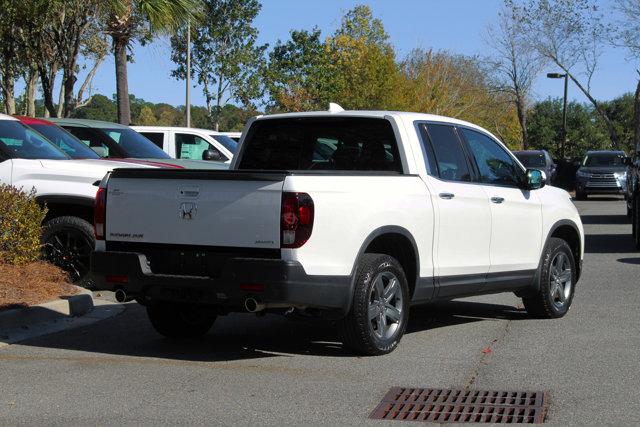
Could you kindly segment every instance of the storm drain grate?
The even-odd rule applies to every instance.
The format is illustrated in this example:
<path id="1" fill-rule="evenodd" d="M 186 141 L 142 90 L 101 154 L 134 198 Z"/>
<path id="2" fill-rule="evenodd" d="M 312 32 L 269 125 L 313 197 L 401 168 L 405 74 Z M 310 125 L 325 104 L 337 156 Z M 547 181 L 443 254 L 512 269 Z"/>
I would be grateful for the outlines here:
<path id="1" fill-rule="evenodd" d="M 369 418 L 375 419 L 417 421 L 442 423 L 543 423 L 546 413 L 546 395 L 542 392 L 481 391 L 477 390 L 409 388 L 394 387 L 386 395 Z"/>

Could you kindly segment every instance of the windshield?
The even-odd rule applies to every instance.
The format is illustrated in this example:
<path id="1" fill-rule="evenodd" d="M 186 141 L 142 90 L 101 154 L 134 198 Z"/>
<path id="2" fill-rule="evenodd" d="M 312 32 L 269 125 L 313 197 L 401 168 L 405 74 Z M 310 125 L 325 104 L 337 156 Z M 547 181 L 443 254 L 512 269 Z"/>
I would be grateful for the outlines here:
<path id="1" fill-rule="evenodd" d="M 543 153 L 515 153 L 515 155 L 525 167 L 529 168 L 542 167 L 546 166 L 545 157 Z"/>
<path id="2" fill-rule="evenodd" d="M 29 126 L 37 131 L 72 158 L 77 159 L 100 159 L 99 155 L 86 145 L 69 133 L 58 126 L 45 124 L 33 124 Z"/>
<path id="3" fill-rule="evenodd" d="M 583 161 L 583 166 L 588 167 L 620 167 L 624 166 L 624 153 L 597 153 L 587 155 Z"/>
<path id="4" fill-rule="evenodd" d="M 228 150 L 233 154 L 235 154 L 237 149 L 238 144 L 236 141 L 225 135 L 209 135 L 212 137 L 218 142 L 220 143 Z"/>
<path id="5" fill-rule="evenodd" d="M 344 118 L 313 118 L 269 119 L 255 122 L 245 140 L 244 150 L 239 169 L 267 170 L 391 171 L 401 173 L 402 169 L 397 143 L 393 130 L 388 120 L 381 119 L 346 117 Z"/>
<path id="6" fill-rule="evenodd" d="M 124 151 L 126 152 L 128 157 L 136 158 L 159 159 L 170 159 L 171 157 L 149 140 L 137 132 L 131 129 L 126 129 L 116 128 L 110 129 L 100 129 L 121 146 Z"/>
<path id="7" fill-rule="evenodd" d="M 0 123 L 0 145 L 4 151 L 8 153 L 11 157 L 26 159 L 40 159 L 63 160 L 69 159 L 68 156 L 45 138 L 35 131 L 16 121 L 10 120 L 2 120 Z"/>

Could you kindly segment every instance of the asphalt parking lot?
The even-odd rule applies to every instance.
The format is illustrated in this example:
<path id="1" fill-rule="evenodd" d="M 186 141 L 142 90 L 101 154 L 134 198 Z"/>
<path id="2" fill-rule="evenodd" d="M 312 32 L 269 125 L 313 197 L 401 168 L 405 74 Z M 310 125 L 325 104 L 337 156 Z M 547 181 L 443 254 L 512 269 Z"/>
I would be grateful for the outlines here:
<path id="1" fill-rule="evenodd" d="M 0 349 L 0 424 L 169 424 L 381 424 L 366 418 L 391 386 L 442 387 L 463 387 L 506 390 L 540 390 L 550 392 L 550 407 L 546 423 L 556 425 L 613 425 L 640 423 L 639 371 L 640 349 L 640 289 L 640 254 L 633 249 L 624 203 L 619 198 L 577 202 L 587 232 L 584 270 L 571 311 L 561 320 L 534 320 L 527 317 L 515 296 L 506 294 L 467 299 L 413 310 L 409 328 L 399 348 L 387 357 L 356 358 L 344 353 L 332 328 L 318 321 L 292 320 L 274 316 L 234 315 L 219 319 L 211 332 L 202 341 L 176 344 L 165 340 L 153 331 L 141 306 L 129 303 L 120 315 L 94 324 Z"/>

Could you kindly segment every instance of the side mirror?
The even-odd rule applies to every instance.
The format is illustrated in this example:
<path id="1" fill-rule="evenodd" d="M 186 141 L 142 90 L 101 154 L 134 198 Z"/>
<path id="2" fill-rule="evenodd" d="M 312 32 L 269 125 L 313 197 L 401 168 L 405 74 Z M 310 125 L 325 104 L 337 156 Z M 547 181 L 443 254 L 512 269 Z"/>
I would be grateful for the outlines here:
<path id="1" fill-rule="evenodd" d="M 203 160 L 214 161 L 220 161 L 222 160 L 222 156 L 220 152 L 216 150 L 210 149 L 208 149 L 202 152 L 202 158 Z"/>
<path id="2" fill-rule="evenodd" d="M 527 169 L 526 174 L 526 187 L 530 190 L 534 190 L 542 188 L 546 183 L 547 178 L 545 172 L 535 169 Z"/>

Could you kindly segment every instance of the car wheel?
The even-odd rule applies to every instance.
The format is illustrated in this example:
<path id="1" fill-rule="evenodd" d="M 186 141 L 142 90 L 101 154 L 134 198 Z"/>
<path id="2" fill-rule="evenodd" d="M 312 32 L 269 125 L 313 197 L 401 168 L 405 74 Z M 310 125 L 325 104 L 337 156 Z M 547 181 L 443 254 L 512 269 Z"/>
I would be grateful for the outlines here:
<path id="1" fill-rule="evenodd" d="M 192 304 L 181 303 L 158 302 L 147 305 L 147 313 L 151 323 L 155 330 L 162 335 L 168 338 L 175 339 L 190 339 L 197 338 L 207 333 L 211 328 L 217 316 L 203 307 Z"/>
<path id="2" fill-rule="evenodd" d="M 576 190 L 575 195 L 575 199 L 578 200 L 586 200 L 586 194 L 583 192 Z"/>
<path id="3" fill-rule="evenodd" d="M 359 262 L 352 305 L 348 315 L 339 322 L 345 347 L 357 353 L 365 355 L 380 355 L 389 353 L 397 347 L 404 333 L 408 319 L 409 303 L 409 296 L 407 280 L 403 270 L 399 262 L 390 256 L 379 254 L 365 254 Z"/>
<path id="4" fill-rule="evenodd" d="M 68 273 L 70 279 L 74 284 L 90 289 L 93 285 L 93 279 L 90 273 L 90 256 L 95 246 L 95 239 L 92 225 L 84 219 L 72 216 L 62 216 L 50 220 L 44 224 L 42 235 L 42 255 L 43 259 L 59 267 Z"/>
<path id="5" fill-rule="evenodd" d="M 637 196 L 634 196 L 634 201 L 632 211 L 632 233 L 636 249 L 640 249 L 640 201 L 637 200 Z"/>
<path id="6" fill-rule="evenodd" d="M 564 316 L 570 308 L 574 296 L 576 280 L 576 265 L 572 251 L 566 241 L 558 238 L 551 238 L 542 255 L 542 264 L 539 277 L 539 289 L 535 295 L 523 298 L 523 304 L 530 315 L 541 318 L 559 318 Z"/>

